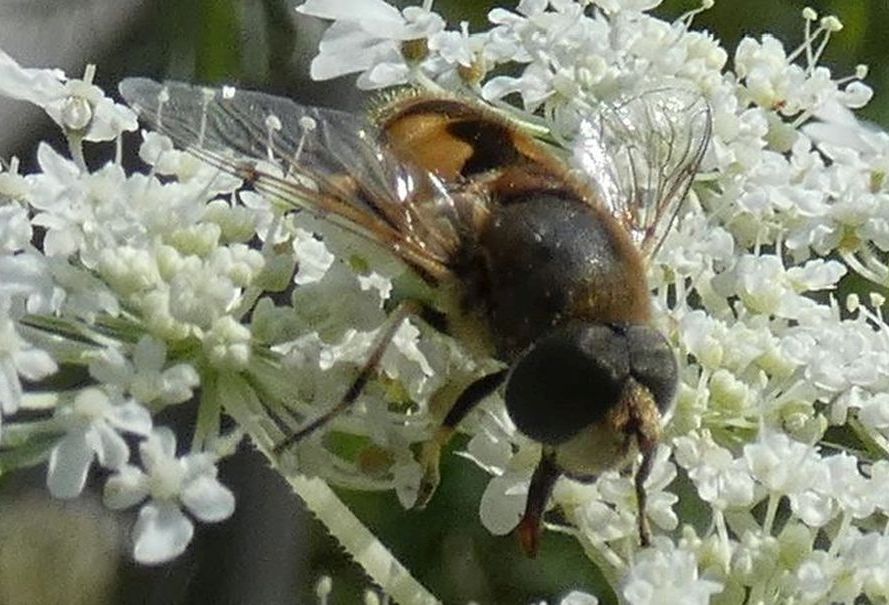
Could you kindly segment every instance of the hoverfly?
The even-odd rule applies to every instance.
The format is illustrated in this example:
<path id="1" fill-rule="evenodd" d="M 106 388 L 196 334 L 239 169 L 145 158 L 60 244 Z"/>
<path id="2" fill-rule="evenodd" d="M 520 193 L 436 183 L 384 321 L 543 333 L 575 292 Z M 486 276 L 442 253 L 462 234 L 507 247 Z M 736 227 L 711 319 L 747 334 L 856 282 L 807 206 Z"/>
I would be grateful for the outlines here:
<path id="1" fill-rule="evenodd" d="M 392 97 L 369 117 L 297 104 L 291 100 L 252 92 L 128 78 L 119 87 L 124 98 L 152 126 L 200 158 L 295 209 L 304 209 L 385 247 L 431 287 L 432 297 L 399 305 L 362 370 L 340 404 L 277 446 L 278 453 L 354 403 L 402 319 L 429 311 L 445 320 L 440 329 L 463 343 L 474 357 L 498 359 L 506 368 L 478 377 L 455 398 L 436 433 L 423 445 L 420 462 L 426 470 L 417 504 L 423 506 L 437 486 L 439 453 L 463 418 L 483 399 L 501 387 L 509 416 L 520 431 L 542 445 L 541 457 L 532 476 L 525 511 L 517 529 L 524 551 L 536 554 L 543 515 L 556 479 L 562 475 L 584 480 L 643 455 L 635 477 L 641 543 L 649 544 L 644 485 L 677 381 L 677 363 L 668 341 L 652 325 L 645 264 L 658 248 L 696 174 L 709 141 L 711 117 L 708 105 L 699 94 L 681 89 L 653 90 L 601 108 L 581 124 L 575 155 L 581 171 L 571 170 L 565 159 L 517 125 L 477 101 L 450 95 L 415 92 Z M 269 159 L 284 168 L 280 174 L 261 168 Z"/>

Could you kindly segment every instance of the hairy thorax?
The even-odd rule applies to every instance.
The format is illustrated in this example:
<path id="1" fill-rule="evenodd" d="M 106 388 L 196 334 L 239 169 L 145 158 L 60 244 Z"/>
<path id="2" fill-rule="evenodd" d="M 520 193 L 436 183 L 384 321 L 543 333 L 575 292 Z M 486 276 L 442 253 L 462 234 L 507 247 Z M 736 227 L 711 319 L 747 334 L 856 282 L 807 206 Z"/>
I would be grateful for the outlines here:
<path id="1" fill-rule="evenodd" d="M 582 201 L 546 193 L 520 198 L 496 208 L 479 240 L 475 264 L 480 272 L 475 278 L 484 295 L 477 306 L 483 306 L 496 356 L 509 362 L 541 336 L 567 319 L 579 319 L 602 323 L 645 323 L 649 316 L 649 299 L 642 261 L 626 234 L 614 228 L 614 222 L 602 220 L 601 211 Z"/>

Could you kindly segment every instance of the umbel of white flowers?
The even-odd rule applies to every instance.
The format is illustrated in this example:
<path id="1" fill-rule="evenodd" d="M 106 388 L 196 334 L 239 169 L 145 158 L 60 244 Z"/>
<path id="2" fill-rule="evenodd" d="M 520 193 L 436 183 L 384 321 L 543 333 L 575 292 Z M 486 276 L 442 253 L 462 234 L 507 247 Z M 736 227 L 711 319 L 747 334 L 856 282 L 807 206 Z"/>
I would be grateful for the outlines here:
<path id="1" fill-rule="evenodd" d="M 805 9 L 803 43 L 789 52 L 776 37 L 744 38 L 732 54 L 708 33 L 693 29 L 694 11 L 671 23 L 648 14 L 658 0 L 527 0 L 489 12 L 490 27 L 471 34 L 465 23 L 452 28 L 426 4 L 399 10 L 380 0 L 308 0 L 299 12 L 331 21 L 311 68 L 316 79 L 357 73 L 360 88 L 407 85 L 472 95 L 510 115 L 571 156 L 579 126 L 594 108 L 653 89 L 675 86 L 700 92 L 713 108 L 712 140 L 685 206 L 649 271 L 658 327 L 678 350 L 680 382 L 675 408 L 646 487 L 655 540 L 649 549 L 638 550 L 632 479 L 609 472 L 590 485 L 561 479 L 552 497 L 574 536 L 624 601 L 705 603 L 717 592 L 722 603 L 763 602 L 842 603 L 889 598 L 889 540 L 884 531 L 889 500 L 889 339 L 878 288 L 889 284 L 889 135 L 853 116 L 871 97 L 862 67 L 851 77 L 836 78 L 817 61 L 841 22 Z M 53 69 L 28 69 L 0 52 L 0 94 L 41 106 L 64 132 L 70 146 L 64 154 L 41 142 L 36 172 L 20 175 L 13 159 L 0 175 L 0 472 L 45 464 L 49 491 L 58 498 L 76 497 L 97 465 L 108 472 L 103 499 L 112 509 L 139 507 L 132 554 L 145 564 L 166 561 L 184 552 L 196 521 L 218 522 L 233 513 L 234 495 L 215 477 L 217 460 L 232 453 L 244 434 L 265 453 L 304 419 L 333 406 L 385 320 L 383 306 L 403 268 L 387 255 L 304 213 L 296 216 L 150 132 L 142 132 L 141 172 L 121 166 L 122 133 L 137 130 L 135 114 L 92 84 L 92 67 L 78 80 Z M 356 459 L 313 437 L 298 446 L 294 462 L 278 469 L 385 593 L 404 603 L 433 599 L 328 489 L 327 482 L 359 489 L 395 489 L 405 504 L 412 503 L 420 473 L 409 446 L 429 436 L 429 395 L 472 363 L 460 346 L 416 321 L 403 325 L 355 409 L 333 420 L 332 429 L 362 437 L 367 446 Z M 517 521 L 539 446 L 518 433 L 495 396 L 461 426 L 471 437 L 463 454 L 493 476 L 480 502 L 480 520 L 492 533 L 508 533 Z M 196 411 L 185 445 L 154 420 L 159 411 L 191 401 Z M 86 143 L 115 147 L 114 161 L 88 166 L 81 151 Z M 59 390 L 46 380 L 63 368 L 82 377 L 75 387 Z M 834 289 L 847 276 L 859 276 L 859 293 L 837 301 Z M 706 512 L 705 518 L 683 519 L 675 506 L 680 495 Z M 594 596 L 572 592 L 562 603 L 596 603 Z M 237 429 L 224 433 L 222 416 L 232 417 Z M 827 429 L 844 440 L 828 447 Z"/>

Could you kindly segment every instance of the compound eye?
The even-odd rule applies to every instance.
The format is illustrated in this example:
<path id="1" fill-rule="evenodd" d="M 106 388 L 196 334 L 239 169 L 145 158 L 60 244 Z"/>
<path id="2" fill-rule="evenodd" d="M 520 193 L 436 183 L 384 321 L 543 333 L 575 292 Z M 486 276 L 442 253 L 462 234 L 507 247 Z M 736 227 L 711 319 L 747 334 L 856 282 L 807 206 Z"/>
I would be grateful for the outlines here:
<path id="1" fill-rule="evenodd" d="M 627 340 L 631 362 L 631 371 L 634 378 L 641 384 L 646 387 L 654 398 L 656 406 L 662 414 L 666 412 L 672 404 L 678 378 L 678 368 L 676 358 L 673 350 L 664 336 L 658 331 L 646 326 L 630 326 L 627 331 Z"/>
<path id="2" fill-rule="evenodd" d="M 582 429 L 603 418 L 609 409 L 618 402 L 625 382 L 630 373 L 630 363 L 625 333 L 610 326 L 574 323 L 564 326 L 546 335 L 529 348 L 514 365 L 507 379 L 505 398 L 507 409 L 513 421 L 522 433 L 543 444 L 554 445 L 567 441 Z"/>

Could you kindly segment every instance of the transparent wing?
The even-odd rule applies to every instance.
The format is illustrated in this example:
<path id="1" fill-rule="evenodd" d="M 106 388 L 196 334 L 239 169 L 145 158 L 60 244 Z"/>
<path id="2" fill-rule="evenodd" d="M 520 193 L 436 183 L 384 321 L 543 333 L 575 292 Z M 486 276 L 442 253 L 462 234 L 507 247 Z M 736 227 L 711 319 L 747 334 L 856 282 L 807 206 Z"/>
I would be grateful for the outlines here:
<path id="1" fill-rule="evenodd" d="M 377 144 L 375 128 L 363 117 L 335 110 L 299 105 L 289 99 L 231 88 L 211 89 L 178 82 L 159 83 L 145 78 L 129 78 L 119 85 L 121 95 L 152 128 L 169 136 L 175 144 L 223 171 L 236 175 L 260 191 L 289 206 L 305 209 L 390 247 L 405 260 L 434 276 L 446 273 L 446 264 L 459 243 L 455 207 L 443 184 L 432 175 L 402 162 Z"/>
<path id="2" fill-rule="evenodd" d="M 575 160 L 592 181 L 603 202 L 628 231 L 646 258 L 651 258 L 656 252 L 667 233 L 693 181 L 709 142 L 711 129 L 711 114 L 709 105 L 699 93 L 682 89 L 656 89 L 607 107 L 582 125 L 575 149 Z"/>

